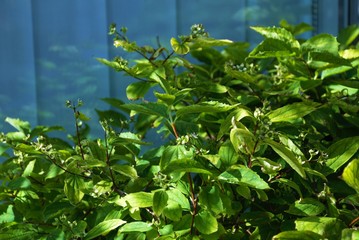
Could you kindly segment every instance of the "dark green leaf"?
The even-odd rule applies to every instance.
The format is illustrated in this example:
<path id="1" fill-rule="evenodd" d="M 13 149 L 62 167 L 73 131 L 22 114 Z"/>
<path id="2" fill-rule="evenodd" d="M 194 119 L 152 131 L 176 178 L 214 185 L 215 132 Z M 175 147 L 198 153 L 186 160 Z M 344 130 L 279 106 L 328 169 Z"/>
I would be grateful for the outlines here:
<path id="1" fill-rule="evenodd" d="M 8 187 L 13 190 L 27 189 L 30 188 L 31 184 L 31 182 L 28 178 L 24 177 L 17 177 L 19 178 L 15 178 L 8 183 Z"/>
<path id="2" fill-rule="evenodd" d="M 184 159 L 178 159 L 170 161 L 168 165 L 162 170 L 163 173 L 168 174 L 175 172 L 184 172 L 197 173 L 201 173 L 205 174 L 212 175 L 212 172 L 200 163 L 200 162 L 186 158 L 182 158 Z"/>
<path id="3" fill-rule="evenodd" d="M 156 103 L 150 102 L 149 103 L 131 104 L 126 104 L 122 105 L 122 107 L 133 111 L 137 113 L 142 113 L 148 115 L 153 115 L 155 116 L 167 118 L 168 116 L 168 109 L 166 105 L 160 103 Z"/>
<path id="4" fill-rule="evenodd" d="M 172 161 L 180 159 L 189 158 L 193 157 L 193 152 L 186 149 L 185 146 L 181 145 L 176 145 L 174 146 L 168 146 L 164 151 L 161 158 L 160 163 L 159 165 L 162 170 Z"/>

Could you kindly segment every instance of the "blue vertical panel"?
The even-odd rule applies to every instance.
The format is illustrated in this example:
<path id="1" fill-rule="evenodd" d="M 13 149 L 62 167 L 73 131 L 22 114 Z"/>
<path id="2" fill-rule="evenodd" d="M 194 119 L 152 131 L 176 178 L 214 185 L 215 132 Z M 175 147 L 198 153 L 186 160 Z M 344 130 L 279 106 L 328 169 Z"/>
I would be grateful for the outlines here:
<path id="1" fill-rule="evenodd" d="M 32 3 L 34 29 L 37 87 L 38 117 L 40 124 L 49 125 L 63 125 L 69 132 L 74 132 L 74 123 L 72 111 L 65 107 L 65 101 L 70 100 L 76 102 L 78 98 L 84 101 L 84 107 L 80 110 L 92 118 L 91 123 L 92 133 L 100 129 L 94 108 L 102 108 L 103 104 L 99 99 L 108 96 L 109 91 L 108 76 L 108 69 L 94 59 L 107 54 L 107 30 L 105 2 L 96 0 L 49 0 L 45 1 L 35 0 Z"/>
<path id="2" fill-rule="evenodd" d="M 0 33 L 1 31 L 0 45 L 0 130 L 5 131 L 10 129 L 8 125 L 4 123 L 4 118 L 8 116 L 15 118 L 20 118 L 31 122 L 32 125 L 37 124 L 36 117 L 36 103 L 35 80 L 33 50 L 32 25 L 31 16 L 31 8 L 30 1 L 24 1 L 2 0 L 0 10 Z"/>
<path id="3" fill-rule="evenodd" d="M 178 0 L 179 29 L 182 34 L 187 34 L 191 25 L 197 23 L 202 23 L 210 34 L 214 37 L 219 38 L 228 38 L 237 41 L 247 41 L 252 43 L 256 43 L 261 39 L 260 35 L 249 29 L 250 26 L 271 26 L 278 25 L 283 18 L 292 24 L 297 24 L 301 22 L 305 22 L 311 24 L 312 17 L 311 6 L 311 0 L 296 1 L 288 0 L 246 0 L 240 1 L 236 0 L 218 1 L 196 0 L 197 1 L 187 0 Z"/>

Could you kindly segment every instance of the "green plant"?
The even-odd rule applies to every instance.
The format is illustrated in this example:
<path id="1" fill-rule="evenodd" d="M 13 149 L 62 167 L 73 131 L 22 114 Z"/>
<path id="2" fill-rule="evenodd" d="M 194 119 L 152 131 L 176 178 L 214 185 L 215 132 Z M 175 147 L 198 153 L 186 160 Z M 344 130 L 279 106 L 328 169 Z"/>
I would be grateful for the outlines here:
<path id="1" fill-rule="evenodd" d="M 76 132 L 73 145 L 59 139 L 48 137 L 46 133 L 60 128 L 39 126 L 31 128 L 27 122 L 16 119 L 6 119 L 17 131 L 2 134 L 1 153 L 7 158 L 1 166 L 0 238 L 7 239 L 238 239 L 358 239 L 359 205 L 359 187 L 358 82 L 359 49 L 353 44 L 359 33 L 356 25 L 343 30 L 338 38 L 323 33 L 304 41 L 295 37 L 309 28 L 305 23 L 293 27 L 284 21 L 281 27 L 252 27 L 253 30 L 264 36 L 264 40 L 250 52 L 246 43 L 211 38 L 201 25 L 193 25 L 190 35 L 170 39 L 172 51 L 164 47 L 139 46 L 127 38 L 125 27 L 118 32 L 115 25 L 111 25 L 110 34 L 114 36 L 114 46 L 136 55 L 134 60 L 117 57 L 113 60 L 98 58 L 100 62 L 137 80 L 125 89 L 130 102 L 125 103 L 117 99 L 103 99 L 116 110 L 98 111 L 104 132 L 103 139 L 89 140 L 83 132 L 83 123 L 89 119 L 79 111 L 82 103 L 67 102 L 67 106 L 74 112 Z M 153 148 L 143 140 L 149 130 L 155 128 L 164 141 Z"/>

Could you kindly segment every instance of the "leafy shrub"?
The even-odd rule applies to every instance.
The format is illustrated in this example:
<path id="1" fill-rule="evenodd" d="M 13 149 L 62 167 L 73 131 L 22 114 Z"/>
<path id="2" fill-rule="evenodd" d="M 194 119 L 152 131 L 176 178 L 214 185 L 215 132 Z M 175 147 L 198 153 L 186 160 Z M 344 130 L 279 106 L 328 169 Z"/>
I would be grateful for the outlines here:
<path id="1" fill-rule="evenodd" d="M 74 114 L 76 135 L 70 137 L 74 144 L 49 136 L 48 132 L 61 129 L 61 127 L 30 126 L 28 122 L 10 118 L 6 119 L 17 131 L 2 134 L 1 154 L 6 159 L 1 165 L 0 239 L 324 239 L 358 239 L 359 205 L 359 158 L 358 75 L 359 51 L 354 44 L 359 34 L 359 28 L 353 26 L 343 30 L 338 38 L 327 34 L 320 34 L 307 40 L 298 39 L 297 35 L 311 28 L 305 24 L 294 26 L 282 22 L 281 27 L 251 27 L 265 39 L 250 51 L 247 43 L 211 38 L 201 25 L 193 25 L 190 35 L 170 39 L 172 51 L 164 47 L 139 46 L 127 38 L 125 27 L 118 32 L 115 25 L 111 25 L 110 34 L 114 36 L 114 45 L 129 53 L 127 59 L 117 56 L 114 60 L 98 59 L 102 63 L 137 80 L 126 87 L 129 102 L 125 103 L 117 99 L 106 98 L 112 109 L 98 112 L 104 132 L 103 139 L 92 140 L 85 137 L 85 123 L 89 119 L 80 111 L 82 102 L 66 102 Z M 155 129 L 163 142 L 151 145 L 143 140 L 151 129 Z"/>

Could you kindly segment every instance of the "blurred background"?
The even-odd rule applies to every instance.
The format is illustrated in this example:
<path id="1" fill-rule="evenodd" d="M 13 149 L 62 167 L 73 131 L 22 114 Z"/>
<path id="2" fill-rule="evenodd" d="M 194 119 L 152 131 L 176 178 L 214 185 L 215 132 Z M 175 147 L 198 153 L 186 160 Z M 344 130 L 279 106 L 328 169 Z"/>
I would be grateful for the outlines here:
<path id="1" fill-rule="evenodd" d="M 308 23 L 314 27 L 313 31 L 303 36 L 305 38 L 323 32 L 335 35 L 345 26 L 359 23 L 358 0 L 222 0 L 96 0 L 0 0 L 0 131 L 7 131 L 12 128 L 3 121 L 7 116 L 28 121 L 33 125 L 63 125 L 70 133 L 74 132 L 73 112 L 65 107 L 65 100 L 75 101 L 80 98 L 84 103 L 81 111 L 92 118 L 90 122 L 92 136 L 97 136 L 101 131 L 94 108 L 104 110 L 110 108 L 99 98 L 114 97 L 126 100 L 125 89 L 131 79 L 113 71 L 96 61 L 97 57 L 110 59 L 119 54 L 119 50 L 113 47 L 111 38 L 108 34 L 108 28 L 111 23 L 116 23 L 118 27 L 124 26 L 128 28 L 128 37 L 140 44 L 157 45 L 157 37 L 163 46 L 169 46 L 169 38 L 184 34 L 189 34 L 191 25 L 201 22 L 212 37 L 230 39 L 236 41 L 246 41 L 256 45 L 261 39 L 260 35 L 249 29 L 249 26 L 269 26 L 278 25 L 280 20 L 285 19 L 289 24 Z"/>

